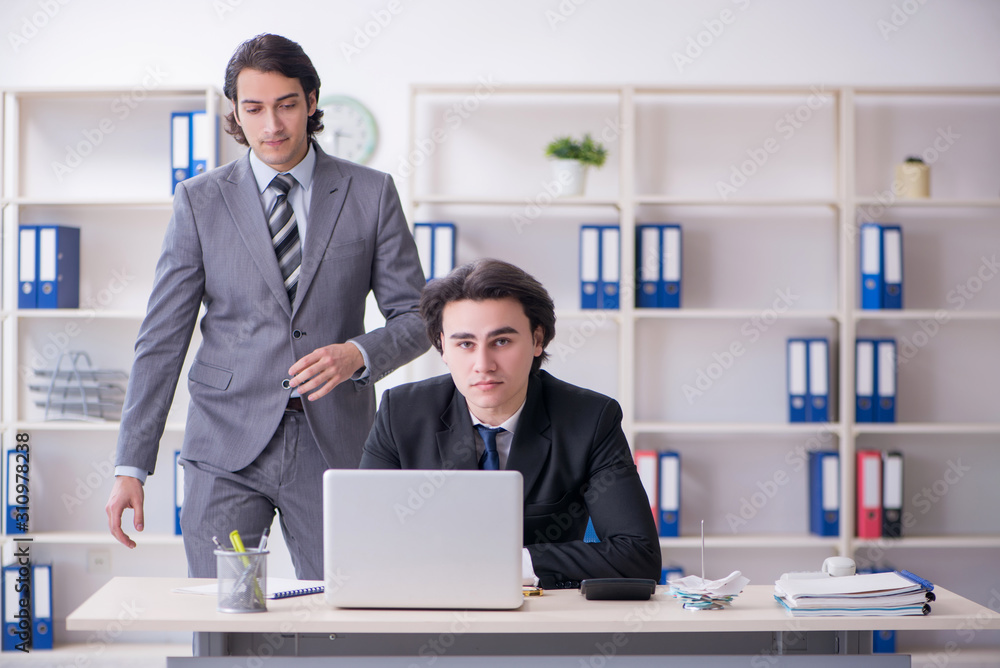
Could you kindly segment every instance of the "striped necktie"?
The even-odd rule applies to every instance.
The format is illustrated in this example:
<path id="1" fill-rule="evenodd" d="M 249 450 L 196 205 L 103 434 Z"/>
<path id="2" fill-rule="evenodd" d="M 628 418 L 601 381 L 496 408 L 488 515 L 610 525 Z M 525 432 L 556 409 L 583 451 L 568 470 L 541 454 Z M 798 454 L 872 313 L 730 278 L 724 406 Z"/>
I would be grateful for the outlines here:
<path id="1" fill-rule="evenodd" d="M 290 303 L 294 305 L 301 262 L 301 245 L 295 215 L 287 198 L 289 191 L 296 182 L 293 176 L 287 173 L 276 175 L 268 187 L 277 197 L 268 217 L 268 225 L 279 266 Z"/>

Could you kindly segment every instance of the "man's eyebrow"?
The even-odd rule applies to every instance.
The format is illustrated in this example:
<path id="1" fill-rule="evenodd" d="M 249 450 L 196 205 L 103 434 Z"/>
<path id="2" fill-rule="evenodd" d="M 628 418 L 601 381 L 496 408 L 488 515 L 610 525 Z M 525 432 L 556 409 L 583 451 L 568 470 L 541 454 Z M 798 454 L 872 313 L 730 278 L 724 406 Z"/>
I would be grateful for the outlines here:
<path id="1" fill-rule="evenodd" d="M 492 331 L 487 334 L 487 338 L 490 338 L 502 335 L 507 335 L 520 333 L 516 328 L 509 326 L 505 326 Z M 473 333 L 459 332 L 450 334 L 449 339 L 460 340 L 476 339 L 477 337 Z"/>
<path id="2" fill-rule="evenodd" d="M 276 102 L 280 102 L 293 97 L 298 97 L 300 94 L 296 92 L 292 92 L 276 99 Z M 264 104 L 262 101 L 249 99 L 244 99 L 240 101 L 240 104 Z"/>

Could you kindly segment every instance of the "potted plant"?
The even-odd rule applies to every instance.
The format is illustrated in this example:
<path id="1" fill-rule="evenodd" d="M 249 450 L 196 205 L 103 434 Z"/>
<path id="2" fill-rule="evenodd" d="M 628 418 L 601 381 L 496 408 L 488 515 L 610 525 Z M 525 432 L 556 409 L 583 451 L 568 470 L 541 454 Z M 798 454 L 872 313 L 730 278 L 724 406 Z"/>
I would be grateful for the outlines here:
<path id="1" fill-rule="evenodd" d="M 599 169 L 604 163 L 607 156 L 607 151 L 603 145 L 593 140 L 590 134 L 585 134 L 580 141 L 570 136 L 559 137 L 549 143 L 546 149 L 546 155 L 552 159 L 555 177 L 561 188 L 561 194 L 568 195 L 581 195 L 584 191 L 587 167 L 592 166 Z"/>
<path id="2" fill-rule="evenodd" d="M 929 167 L 920 157 L 908 156 L 904 162 L 896 166 L 896 179 L 897 185 L 896 190 L 901 198 L 929 198 Z"/>

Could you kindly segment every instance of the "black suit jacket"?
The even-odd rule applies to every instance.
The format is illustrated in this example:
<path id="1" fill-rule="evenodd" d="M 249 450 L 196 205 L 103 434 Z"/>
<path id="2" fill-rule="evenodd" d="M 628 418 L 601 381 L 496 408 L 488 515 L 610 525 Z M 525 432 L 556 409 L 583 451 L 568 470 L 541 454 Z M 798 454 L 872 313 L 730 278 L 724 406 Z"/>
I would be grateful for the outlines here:
<path id="1" fill-rule="evenodd" d="M 547 588 L 571 588 L 585 578 L 622 577 L 660 578 L 661 554 L 653 517 L 621 427 L 622 412 L 616 400 L 558 380 L 543 370 L 530 378 L 525 406 L 516 428 L 506 468 L 521 472 L 524 483 L 524 541 L 541 585 Z M 361 468 L 440 469 L 477 469 L 477 458 L 473 428 L 466 400 L 456 388 L 449 374 L 420 382 L 398 386 L 385 392 L 362 455 Z M 602 542 L 582 542 L 589 516 Z"/>

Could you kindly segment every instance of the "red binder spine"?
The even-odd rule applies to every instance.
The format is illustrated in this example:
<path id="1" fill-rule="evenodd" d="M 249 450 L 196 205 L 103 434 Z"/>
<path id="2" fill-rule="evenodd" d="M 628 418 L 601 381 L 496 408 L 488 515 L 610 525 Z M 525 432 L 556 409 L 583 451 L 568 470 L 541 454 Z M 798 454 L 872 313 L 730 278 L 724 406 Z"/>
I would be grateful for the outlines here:
<path id="1" fill-rule="evenodd" d="M 882 533 L 882 452 L 872 450 L 858 450 L 857 455 L 857 534 L 858 538 L 880 538 Z"/>

